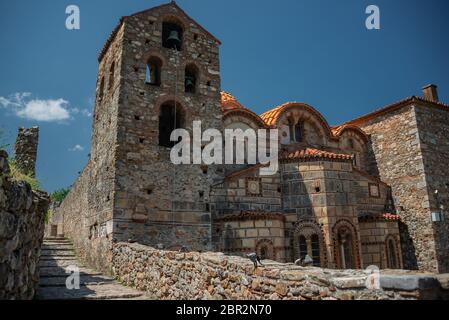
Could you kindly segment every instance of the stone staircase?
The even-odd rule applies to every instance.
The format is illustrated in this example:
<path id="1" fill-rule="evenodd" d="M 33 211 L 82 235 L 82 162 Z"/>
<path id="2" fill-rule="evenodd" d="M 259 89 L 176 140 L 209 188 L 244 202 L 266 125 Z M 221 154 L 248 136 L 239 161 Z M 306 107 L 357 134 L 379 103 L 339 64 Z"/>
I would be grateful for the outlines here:
<path id="1" fill-rule="evenodd" d="M 39 286 L 36 298 L 40 300 L 81 299 L 104 300 L 130 300 L 145 300 L 150 298 L 144 293 L 124 286 L 120 284 L 114 279 L 86 267 L 77 259 L 71 242 L 67 239 L 58 237 L 59 238 L 45 238 L 42 247 L 40 261 L 40 279 Z M 72 274 L 66 271 L 69 266 L 75 266 L 79 269 L 80 281 L 80 288 L 71 290 L 66 287 L 66 280 Z"/>

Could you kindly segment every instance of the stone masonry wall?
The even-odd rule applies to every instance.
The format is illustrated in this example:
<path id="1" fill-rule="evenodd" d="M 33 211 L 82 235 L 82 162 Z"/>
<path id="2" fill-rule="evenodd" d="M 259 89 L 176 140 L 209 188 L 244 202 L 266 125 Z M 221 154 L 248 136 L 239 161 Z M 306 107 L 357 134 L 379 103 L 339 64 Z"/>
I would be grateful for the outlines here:
<path id="1" fill-rule="evenodd" d="M 23 128 L 19 128 L 19 129 L 15 145 L 15 156 L 17 165 L 23 173 L 32 175 L 33 177 L 35 174 L 35 170 L 37 155 L 38 144 L 39 134 L 39 128 L 37 127 L 27 129 Z"/>
<path id="2" fill-rule="evenodd" d="M 432 271 L 437 271 L 436 247 L 429 206 L 428 182 L 426 181 L 422 150 L 416 115 L 416 108 L 413 104 L 371 120 L 361 127 L 371 137 L 372 151 L 370 158 L 371 170 L 378 169 L 380 179 L 391 186 L 394 204 L 403 224 L 400 225 L 404 269 L 416 269 Z"/>
<path id="3" fill-rule="evenodd" d="M 434 212 L 441 212 L 443 215 L 443 220 L 432 224 L 435 241 L 436 260 L 437 266 L 439 272 L 449 272 L 449 166 L 449 109 L 444 110 L 417 105 L 415 109 L 418 129 L 421 142 L 421 150 L 423 158 L 424 170 L 426 177 L 427 190 L 429 194 L 429 211 Z M 435 190 L 438 190 L 438 199 L 435 195 Z M 443 209 L 439 208 L 442 204 Z"/>
<path id="4" fill-rule="evenodd" d="M 180 111 L 181 126 L 188 131 L 192 137 L 193 121 L 201 120 L 203 129 L 215 128 L 221 131 L 222 125 L 222 116 L 220 104 L 219 50 L 217 41 L 184 14 L 175 4 L 171 3 L 126 17 L 123 24 L 124 30 L 121 76 L 121 97 L 119 105 L 116 163 L 116 181 L 114 211 L 114 236 L 120 241 L 132 240 L 154 246 L 162 244 L 167 248 L 179 248 L 183 246 L 197 250 L 203 250 L 211 245 L 211 217 L 208 206 L 210 188 L 213 183 L 222 176 L 217 165 L 204 166 L 192 164 L 174 165 L 170 159 L 170 148 L 159 145 L 159 119 L 161 107 L 166 103 L 177 104 Z M 163 22 L 176 23 L 182 27 L 182 51 L 177 51 L 162 46 Z M 160 84 L 151 84 L 146 82 L 146 74 L 147 64 L 150 59 L 160 60 Z M 195 93 L 186 93 L 184 89 L 186 66 L 193 66 L 197 70 L 196 89 Z"/>
<path id="5" fill-rule="evenodd" d="M 6 152 L 0 150 L 0 299 L 24 300 L 33 298 L 38 285 L 39 275 L 39 260 L 44 231 L 44 217 L 49 204 L 49 199 L 47 193 L 32 191 L 30 186 L 23 182 L 12 182 L 9 177 L 9 168 Z"/>
<path id="6" fill-rule="evenodd" d="M 225 299 L 242 300 L 271 299 L 326 300 L 381 299 L 448 299 L 447 281 L 430 274 L 413 274 L 403 271 L 382 274 L 377 278 L 364 271 L 347 270 L 343 271 L 314 268 L 304 268 L 289 264 L 283 264 L 264 261 L 264 267 L 255 268 L 248 258 L 226 256 L 221 253 L 201 253 L 193 252 L 185 253 L 158 250 L 138 244 L 116 243 L 113 247 L 113 272 L 123 284 L 148 292 L 157 299 L 175 300 L 186 299 L 212 299 L 221 300 Z M 378 289 L 372 290 L 367 288 L 367 284 L 378 283 Z"/>
<path id="7" fill-rule="evenodd" d="M 54 210 L 52 220 L 58 222 L 58 233 L 70 237 L 73 241 L 75 247 L 81 258 L 91 266 L 106 272 L 110 272 L 110 251 L 113 229 L 113 208 L 115 197 L 115 156 L 116 152 L 118 103 L 121 98 L 120 93 L 122 56 L 123 28 L 120 28 L 111 44 L 109 49 L 99 63 L 93 126 L 91 157 L 87 165 L 71 188 L 70 192 L 58 208 Z M 111 72 L 111 65 L 115 66 Z"/>

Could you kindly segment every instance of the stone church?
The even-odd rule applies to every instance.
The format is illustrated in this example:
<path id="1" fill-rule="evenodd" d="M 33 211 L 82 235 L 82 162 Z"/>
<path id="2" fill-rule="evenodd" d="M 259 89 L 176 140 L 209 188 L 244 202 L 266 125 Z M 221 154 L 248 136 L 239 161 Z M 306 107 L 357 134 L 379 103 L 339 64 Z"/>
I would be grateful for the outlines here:
<path id="1" fill-rule="evenodd" d="M 338 126 L 330 126 L 317 109 L 305 103 L 287 102 L 258 115 L 243 105 L 230 93 L 221 91 L 219 49 L 221 42 L 191 18 L 174 1 L 166 4 L 121 18 L 100 52 L 90 160 L 64 201 L 52 216 L 52 235 L 63 234 L 72 239 L 80 255 L 96 268 L 109 269 L 112 242 L 131 241 L 169 250 L 219 251 L 234 255 L 256 252 L 264 259 L 290 263 L 309 254 L 316 267 L 354 269 L 375 265 L 383 269 L 416 269 L 440 272 L 449 272 L 449 233 L 447 208 L 449 204 L 449 107 L 438 100 L 436 85 L 424 87 L 424 97 L 410 97 Z M 228 128 L 279 129 L 279 171 L 273 176 L 259 176 L 259 165 L 172 165 L 170 133 L 176 128 L 191 130 L 194 120 L 201 120 L 203 128 L 215 128 L 222 132 Z"/>

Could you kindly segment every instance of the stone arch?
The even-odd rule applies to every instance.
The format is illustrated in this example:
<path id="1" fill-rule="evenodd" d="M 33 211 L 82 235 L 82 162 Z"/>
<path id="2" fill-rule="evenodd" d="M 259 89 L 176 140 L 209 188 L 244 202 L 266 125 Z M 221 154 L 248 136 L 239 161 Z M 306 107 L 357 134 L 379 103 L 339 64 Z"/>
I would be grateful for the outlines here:
<path id="1" fill-rule="evenodd" d="M 340 149 L 345 151 L 354 155 L 354 166 L 361 169 L 366 169 L 367 156 L 368 148 L 368 137 L 359 128 L 350 126 L 352 127 L 346 127 L 338 132 L 339 145 Z"/>
<path id="2" fill-rule="evenodd" d="M 299 103 L 292 103 L 284 106 L 283 110 L 280 113 L 274 126 L 280 129 L 281 140 L 285 145 L 288 139 L 290 143 L 303 143 L 311 145 L 325 145 L 327 141 L 331 136 L 330 128 L 325 119 L 313 108 L 307 105 Z M 298 124 L 301 128 L 301 139 L 297 139 L 296 134 L 294 140 L 291 134 L 297 131 Z M 286 133 L 289 138 L 285 138 Z M 295 129 L 291 129 L 293 125 Z"/>
<path id="3" fill-rule="evenodd" d="M 293 252 L 295 260 L 302 258 L 304 258 L 305 254 L 303 254 L 301 248 L 305 245 L 301 242 L 301 238 L 304 238 L 307 254 L 311 255 L 314 260 L 314 266 L 326 266 L 327 264 L 326 246 L 324 238 L 324 234 L 322 228 L 315 221 L 309 220 L 305 220 L 297 223 L 293 235 L 293 244 L 294 248 Z M 317 238 L 318 252 L 316 252 L 313 241 L 314 236 L 318 237 Z"/>
<path id="4" fill-rule="evenodd" d="M 176 47 L 178 51 L 183 50 L 184 44 L 184 36 L 188 23 L 179 17 L 179 16 L 169 14 L 162 16 L 161 22 L 162 38 L 161 36 L 162 47 L 173 49 L 172 48 Z M 175 46 L 171 47 L 171 46 L 167 39 L 172 31 L 176 31 L 180 40 L 179 46 Z"/>
<path id="5" fill-rule="evenodd" d="M 257 242 L 256 247 L 256 251 L 257 255 L 262 259 L 260 260 L 275 260 L 276 256 L 276 254 L 273 243 L 270 239 L 262 239 Z"/>
<path id="6" fill-rule="evenodd" d="M 335 223 L 332 229 L 332 233 L 334 250 L 334 261 L 337 268 L 344 269 L 357 269 L 361 268 L 361 263 L 359 249 L 359 245 L 358 234 L 354 225 L 349 220 L 345 219 L 341 219 Z"/>
<path id="7" fill-rule="evenodd" d="M 146 61 L 146 73 L 145 82 L 152 85 L 159 86 L 161 85 L 162 81 L 162 74 L 163 60 L 158 57 L 158 55 L 150 55 Z"/>

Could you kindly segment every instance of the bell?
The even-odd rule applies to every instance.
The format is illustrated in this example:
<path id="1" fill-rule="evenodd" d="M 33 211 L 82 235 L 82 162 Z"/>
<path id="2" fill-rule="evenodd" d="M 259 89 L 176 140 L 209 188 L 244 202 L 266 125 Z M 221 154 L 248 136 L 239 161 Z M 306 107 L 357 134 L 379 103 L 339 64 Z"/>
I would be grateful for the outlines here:
<path id="1" fill-rule="evenodd" d="M 186 76 L 185 79 L 185 85 L 186 91 L 191 92 L 194 90 L 195 86 L 195 78 L 190 76 Z"/>
<path id="2" fill-rule="evenodd" d="M 166 41 L 169 46 L 170 47 L 175 48 L 179 48 L 179 47 L 181 40 L 179 39 L 179 35 L 178 31 L 174 30 L 171 30 L 169 36 Z"/>

